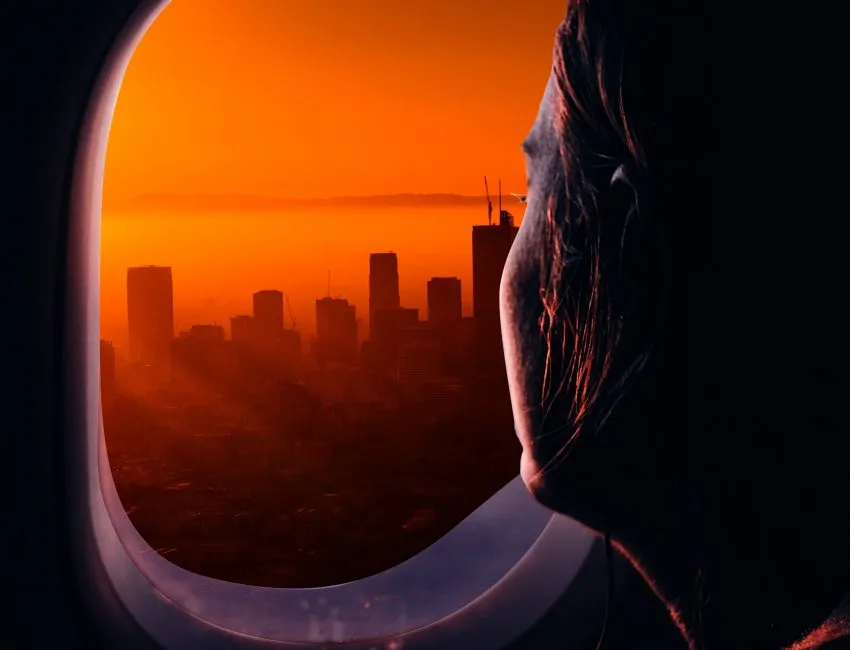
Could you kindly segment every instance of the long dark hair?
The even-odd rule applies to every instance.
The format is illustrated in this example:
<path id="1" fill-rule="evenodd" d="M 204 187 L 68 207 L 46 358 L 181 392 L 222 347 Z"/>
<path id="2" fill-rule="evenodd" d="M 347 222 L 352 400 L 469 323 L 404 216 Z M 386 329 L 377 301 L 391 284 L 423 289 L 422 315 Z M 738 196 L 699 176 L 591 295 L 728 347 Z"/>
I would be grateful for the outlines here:
<path id="1" fill-rule="evenodd" d="M 540 325 L 551 353 L 561 354 L 563 374 L 554 378 L 552 365 L 547 363 L 547 397 L 570 396 L 568 442 L 586 429 L 599 431 L 628 386 L 648 360 L 663 323 L 664 288 L 669 281 L 665 225 L 658 217 L 659 185 L 663 184 L 673 151 L 665 140 L 674 140 L 665 99 L 669 98 L 662 52 L 670 50 L 671 27 L 660 20 L 657 3 L 638 3 L 621 0 L 575 0 L 558 30 L 554 50 L 554 76 L 557 83 L 555 124 L 562 163 L 549 183 L 547 237 L 541 282 L 544 312 Z"/>
<path id="2" fill-rule="evenodd" d="M 580 434 L 593 434 L 602 428 L 615 407 L 647 369 L 656 346 L 663 335 L 672 264 L 669 242 L 671 226 L 665 216 L 681 198 L 682 182 L 700 141 L 681 127 L 696 117 L 700 88 L 699 42 L 693 36 L 699 16 L 679 2 L 676 15 L 671 2 L 614 0 L 571 0 L 566 18 L 557 31 L 554 50 L 555 120 L 561 163 L 547 183 L 547 245 L 542 253 L 541 299 L 544 307 L 540 327 L 548 348 L 543 403 L 567 396 L 567 413 L 560 431 L 550 431 L 564 442 L 548 469 L 554 468 Z M 607 529 L 603 531 L 609 574 L 605 620 L 607 624 L 613 587 L 612 540 Z"/>

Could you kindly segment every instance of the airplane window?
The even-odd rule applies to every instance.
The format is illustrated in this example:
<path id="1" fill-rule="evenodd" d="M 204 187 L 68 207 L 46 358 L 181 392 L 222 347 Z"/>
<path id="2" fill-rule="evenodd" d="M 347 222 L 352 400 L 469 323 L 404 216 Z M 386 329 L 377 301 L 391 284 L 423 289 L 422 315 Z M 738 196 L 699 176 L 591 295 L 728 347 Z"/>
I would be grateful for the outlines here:
<path id="1" fill-rule="evenodd" d="M 520 449 L 513 432 L 499 328 L 498 289 L 502 268 L 525 207 L 507 190 L 524 191 L 524 165 L 518 147 L 530 122 L 551 61 L 551 35 L 563 12 L 562 0 L 544 3 L 530 16 L 517 2 L 479 11 L 449 3 L 387 7 L 382 3 L 321 5 L 184 0 L 165 9 L 137 48 L 123 80 L 107 146 L 101 240 L 102 418 L 113 478 L 126 514 L 152 549 L 183 569 L 227 581 L 271 587 L 311 587 L 349 582 L 391 568 L 428 548 L 516 476 Z M 510 17 L 522 9 L 525 21 L 516 26 Z"/>
<path id="2" fill-rule="evenodd" d="M 246 648 L 347 641 L 354 647 L 503 648 L 541 617 L 584 567 L 595 540 L 583 527 L 536 504 L 520 481 L 495 313 L 498 271 L 521 216 L 521 202 L 506 197 L 524 181 L 519 147 L 550 65 L 552 32 L 563 13 L 560 1 L 538 6 L 531 12 L 514 1 L 467 14 L 452 2 L 417 7 L 336 4 L 332 12 L 271 3 L 186 0 L 145 4 L 104 69 L 85 123 L 72 194 L 71 263 L 85 346 L 98 353 L 84 357 L 87 394 L 100 396 L 86 412 L 85 491 L 98 556 L 126 610 L 162 648 Z"/>

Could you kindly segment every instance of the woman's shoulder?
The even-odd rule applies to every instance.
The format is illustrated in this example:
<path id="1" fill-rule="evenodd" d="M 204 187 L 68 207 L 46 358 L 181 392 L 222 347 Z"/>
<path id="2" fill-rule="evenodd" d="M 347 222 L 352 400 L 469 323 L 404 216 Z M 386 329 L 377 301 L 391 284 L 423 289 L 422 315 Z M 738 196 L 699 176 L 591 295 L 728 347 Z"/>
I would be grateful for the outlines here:
<path id="1" fill-rule="evenodd" d="M 850 650 L 850 628 L 845 620 L 844 628 L 837 628 L 831 627 L 829 621 L 802 642 L 804 645 L 797 644 L 788 650 Z M 825 636 L 814 638 L 822 629 Z"/>
<path id="2" fill-rule="evenodd" d="M 850 593 L 848 593 L 843 600 L 824 623 L 798 643 L 792 646 L 787 650 L 850 650 Z"/>

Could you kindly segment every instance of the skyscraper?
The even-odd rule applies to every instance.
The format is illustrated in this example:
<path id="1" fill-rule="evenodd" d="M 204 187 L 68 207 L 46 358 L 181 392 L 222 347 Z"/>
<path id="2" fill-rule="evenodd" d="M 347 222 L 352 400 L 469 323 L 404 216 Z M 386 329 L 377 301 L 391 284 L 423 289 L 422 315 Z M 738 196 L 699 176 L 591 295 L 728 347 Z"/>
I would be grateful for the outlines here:
<path id="1" fill-rule="evenodd" d="M 350 304 L 344 299 L 326 297 L 316 300 L 317 341 L 316 356 L 320 362 L 328 362 L 356 364 L 358 355 L 358 345 L 356 311 L 355 306 Z"/>
<path id="2" fill-rule="evenodd" d="M 275 343 L 281 340 L 283 328 L 283 307 L 284 299 L 282 291 L 272 290 L 262 290 L 253 294 L 253 321 L 254 335 L 260 343 Z"/>
<path id="3" fill-rule="evenodd" d="M 473 317 L 475 322 L 476 344 L 484 360 L 503 363 L 501 348 L 501 334 L 499 308 L 499 291 L 502 274 L 507 257 L 519 228 L 513 224 L 513 217 L 507 210 L 501 210 L 499 224 L 473 226 L 472 240 L 473 270 Z"/>
<path id="4" fill-rule="evenodd" d="M 391 309 L 379 309 L 374 312 L 373 319 L 372 341 L 373 345 L 373 358 L 377 369 L 386 376 L 397 377 L 400 334 L 401 330 L 417 328 L 419 324 L 418 309 L 398 307 Z"/>
<path id="5" fill-rule="evenodd" d="M 172 345 L 172 376 L 178 375 L 182 378 L 190 377 L 201 378 L 206 381 L 222 376 L 236 368 L 236 361 L 229 353 L 231 349 L 225 342 L 225 335 L 223 326 L 209 324 L 194 325 L 187 331 L 181 332 Z"/>
<path id="6" fill-rule="evenodd" d="M 457 325 L 462 319 L 461 280 L 455 277 L 434 277 L 427 282 L 428 322 L 433 328 L 443 328 Z"/>
<path id="7" fill-rule="evenodd" d="M 150 366 L 157 375 L 168 372 L 170 361 L 170 348 L 174 333 L 173 291 L 172 272 L 170 267 L 147 266 L 127 268 L 127 294 L 130 355 L 132 360 Z"/>
<path id="8" fill-rule="evenodd" d="M 370 258 L 369 289 L 369 330 L 371 339 L 374 331 L 373 324 L 374 311 L 395 309 L 399 308 L 400 303 L 398 263 L 396 252 L 386 252 L 384 253 L 371 253 Z"/>
<path id="9" fill-rule="evenodd" d="M 435 331 L 427 323 L 419 323 L 414 327 L 408 327 L 399 331 L 397 380 L 402 384 L 417 385 L 438 379 L 442 371 L 442 342 Z"/>
<path id="10" fill-rule="evenodd" d="M 191 326 L 188 335 L 198 340 L 217 343 L 225 341 L 223 326 L 218 325 L 200 324 Z"/>
<path id="11" fill-rule="evenodd" d="M 252 317 L 248 315 L 238 315 L 231 318 L 231 340 L 238 343 L 248 343 L 251 339 Z"/>

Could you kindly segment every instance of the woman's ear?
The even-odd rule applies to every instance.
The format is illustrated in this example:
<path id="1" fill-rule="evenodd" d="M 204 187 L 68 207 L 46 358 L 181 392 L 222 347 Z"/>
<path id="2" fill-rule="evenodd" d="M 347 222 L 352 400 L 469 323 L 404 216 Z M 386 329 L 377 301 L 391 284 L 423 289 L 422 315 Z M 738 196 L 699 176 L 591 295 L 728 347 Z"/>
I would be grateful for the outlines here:
<path id="1" fill-rule="evenodd" d="M 624 255 L 631 254 L 631 249 L 635 246 L 629 244 L 629 240 L 636 234 L 635 228 L 641 229 L 644 224 L 636 223 L 640 217 L 639 212 L 638 193 L 625 165 L 621 163 L 613 172 L 610 179 L 607 198 L 605 202 L 604 217 L 608 220 L 609 240 L 618 250 L 621 272 L 624 261 Z"/>
<path id="2" fill-rule="evenodd" d="M 612 202 L 615 210 L 619 212 L 625 220 L 634 211 L 638 210 L 638 198 L 639 194 L 635 177 L 625 164 L 619 164 L 611 175 L 609 185 L 609 190 L 612 195 Z"/>
<path id="3" fill-rule="evenodd" d="M 631 184 L 627 176 L 626 171 L 625 165 L 620 164 L 613 173 L 611 177 L 610 184 L 612 187 L 619 183 L 624 183 L 631 187 Z"/>
<path id="4" fill-rule="evenodd" d="M 658 224 L 654 223 L 647 197 L 625 165 L 619 165 L 612 173 L 605 203 L 603 219 L 608 222 L 603 227 L 608 252 L 606 256 L 611 264 L 610 270 L 616 273 L 618 277 L 612 278 L 612 297 L 619 316 L 641 322 L 645 327 L 654 327 L 661 287 L 664 283 L 665 256 Z"/>
<path id="5" fill-rule="evenodd" d="M 624 225 L 628 227 L 628 220 L 633 216 L 633 212 L 638 209 L 638 192 L 632 175 L 624 164 L 619 164 L 610 176 L 609 191 L 611 197 L 609 201 L 610 208 L 608 210 L 609 214 L 613 214 L 623 221 Z"/>

